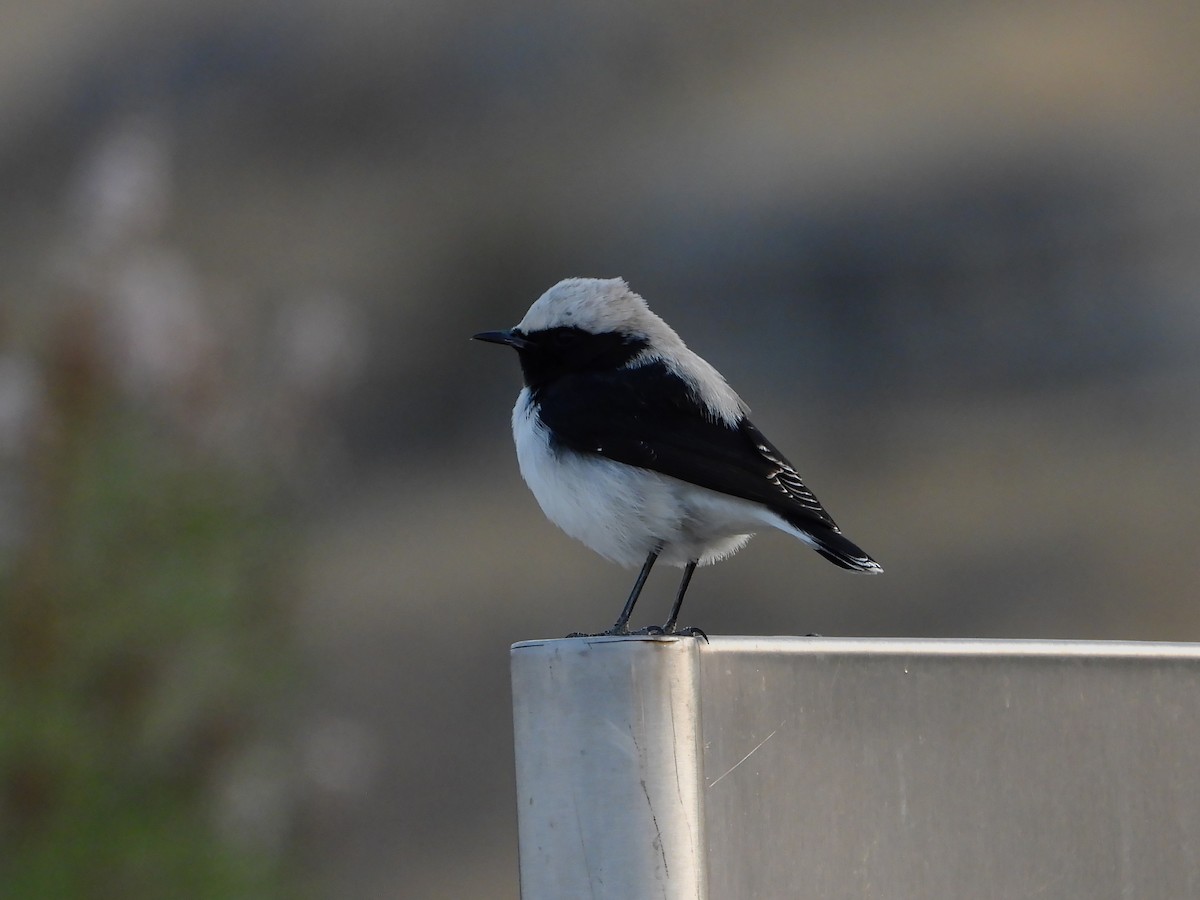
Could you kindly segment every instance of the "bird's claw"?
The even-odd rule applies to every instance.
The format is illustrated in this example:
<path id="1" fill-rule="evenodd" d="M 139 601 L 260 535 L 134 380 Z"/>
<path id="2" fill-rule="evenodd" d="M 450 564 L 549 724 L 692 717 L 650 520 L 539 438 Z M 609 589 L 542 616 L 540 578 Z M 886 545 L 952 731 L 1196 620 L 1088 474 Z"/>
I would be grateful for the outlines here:
<path id="1" fill-rule="evenodd" d="M 660 637 L 661 636 L 698 637 L 708 642 L 708 636 L 702 629 L 692 626 L 681 628 L 670 627 L 659 625 L 649 625 L 630 634 Z"/>
<path id="2" fill-rule="evenodd" d="M 565 636 L 567 639 L 578 638 L 603 637 L 618 637 L 629 636 L 631 633 L 625 625 L 615 625 L 611 628 L 604 631 L 591 633 L 579 632 L 573 632 Z M 643 632 L 634 632 L 631 634 L 639 634 Z"/>
<path id="3" fill-rule="evenodd" d="M 666 636 L 695 637 L 702 638 L 707 644 L 709 640 L 707 635 L 702 629 L 692 626 L 668 629 L 661 625 L 649 625 L 635 631 L 630 631 L 624 628 L 620 629 L 615 628 L 596 633 L 573 632 L 566 635 L 566 639 L 596 637 L 650 636 L 657 637 Z"/>
<path id="4" fill-rule="evenodd" d="M 592 633 L 578 632 L 572 632 L 565 636 L 566 639 L 581 638 L 625 636 L 631 633 L 626 629 L 620 629 L 614 628 L 605 631 Z"/>
<path id="5" fill-rule="evenodd" d="M 661 636 L 665 636 L 667 633 L 662 626 L 656 625 L 649 625 L 630 633 L 641 636 L 652 636 L 656 637 Z"/>

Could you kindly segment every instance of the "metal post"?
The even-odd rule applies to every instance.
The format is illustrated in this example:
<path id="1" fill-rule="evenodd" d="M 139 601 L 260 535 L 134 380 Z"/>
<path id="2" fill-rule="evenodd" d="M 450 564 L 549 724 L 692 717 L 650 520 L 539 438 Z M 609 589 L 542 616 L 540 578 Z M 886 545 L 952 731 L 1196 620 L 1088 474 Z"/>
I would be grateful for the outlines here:
<path id="1" fill-rule="evenodd" d="M 1013 897 L 1200 897 L 1200 645 L 1040 641 L 855 640 L 820 638 L 642 638 L 580 638 L 516 644 L 512 652 L 523 900 L 586 898 L 759 898 L 1008 900 Z"/>
<path id="2" fill-rule="evenodd" d="M 623 899 L 700 900 L 706 896 L 704 882 L 697 643 L 695 639 L 588 638 L 517 644 L 512 654 L 522 897 L 526 900 L 567 900 L 574 897 Z"/>

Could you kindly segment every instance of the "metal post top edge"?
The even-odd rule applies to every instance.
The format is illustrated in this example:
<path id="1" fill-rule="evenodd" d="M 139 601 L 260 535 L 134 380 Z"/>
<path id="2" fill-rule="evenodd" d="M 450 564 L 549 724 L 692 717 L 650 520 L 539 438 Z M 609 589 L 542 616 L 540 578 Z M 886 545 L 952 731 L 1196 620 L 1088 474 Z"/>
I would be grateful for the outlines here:
<path id="1" fill-rule="evenodd" d="M 604 636 L 519 641 L 511 645 L 511 654 L 567 648 L 577 650 L 593 645 L 695 642 L 701 654 L 717 653 L 876 656 L 923 656 L 1116 658 L 1200 660 L 1200 643 L 1170 642 L 1039 639 L 953 638 L 882 638 L 710 635 L 708 642 L 692 637 L 635 635 L 623 636 Z"/>

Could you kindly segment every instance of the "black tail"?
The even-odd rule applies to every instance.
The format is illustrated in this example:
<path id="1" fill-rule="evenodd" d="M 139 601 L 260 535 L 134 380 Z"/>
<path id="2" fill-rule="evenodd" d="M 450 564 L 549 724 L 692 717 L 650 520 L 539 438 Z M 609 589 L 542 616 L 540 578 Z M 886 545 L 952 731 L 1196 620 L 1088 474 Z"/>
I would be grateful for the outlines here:
<path id="1" fill-rule="evenodd" d="M 879 573 L 884 570 L 873 558 L 837 530 L 806 523 L 797 527 L 812 538 L 816 543 L 815 549 L 825 558 L 842 568 L 854 571 L 869 573 Z"/>

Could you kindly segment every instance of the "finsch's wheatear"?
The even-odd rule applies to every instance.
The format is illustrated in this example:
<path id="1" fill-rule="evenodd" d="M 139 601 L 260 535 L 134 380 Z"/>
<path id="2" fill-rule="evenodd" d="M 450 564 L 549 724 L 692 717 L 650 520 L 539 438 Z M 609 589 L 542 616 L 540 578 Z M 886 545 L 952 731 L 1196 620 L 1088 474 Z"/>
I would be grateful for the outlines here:
<path id="1" fill-rule="evenodd" d="M 476 334 L 475 339 L 507 345 L 517 350 L 525 382 L 513 412 L 512 424 L 520 471 L 546 516 L 570 535 L 617 564 L 642 568 L 622 611 L 609 634 L 625 634 L 633 607 L 656 559 L 684 570 L 668 620 L 647 633 L 674 633 L 684 595 L 695 568 L 724 559 L 744 547 L 754 531 L 766 525 L 795 536 L 841 568 L 876 574 L 883 568 L 844 535 L 786 458 L 747 418 L 748 408 L 712 365 L 687 348 L 681 339 L 622 279 L 572 278 L 559 282 L 538 299 L 515 328 Z"/>

